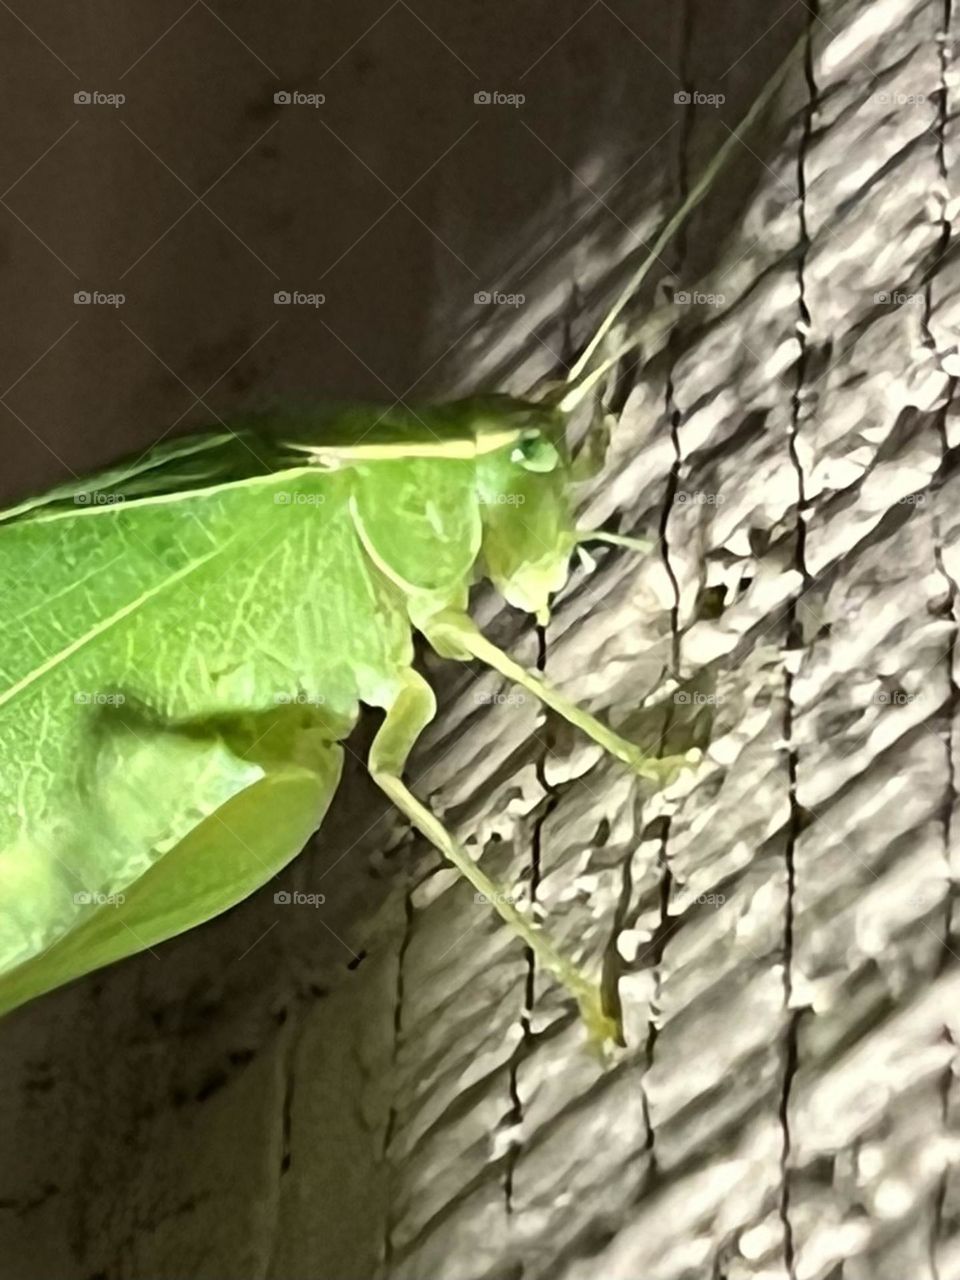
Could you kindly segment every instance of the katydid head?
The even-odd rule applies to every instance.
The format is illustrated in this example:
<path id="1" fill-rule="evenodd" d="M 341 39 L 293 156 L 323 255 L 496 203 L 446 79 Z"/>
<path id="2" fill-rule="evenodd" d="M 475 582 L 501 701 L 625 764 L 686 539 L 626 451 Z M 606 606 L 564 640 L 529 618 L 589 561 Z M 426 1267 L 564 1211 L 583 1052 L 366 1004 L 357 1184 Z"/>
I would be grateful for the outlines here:
<path id="1" fill-rule="evenodd" d="M 567 582 L 571 554 L 578 544 L 594 541 L 610 543 L 649 553 L 653 544 L 649 539 L 577 527 L 574 517 L 574 490 L 578 483 L 596 474 L 603 465 L 610 426 L 602 413 L 595 416 L 577 453 L 572 455 L 566 440 L 566 412 L 553 404 L 491 396 L 489 400 L 469 402 L 475 414 L 472 424 L 477 445 L 476 480 L 482 522 L 481 567 L 508 603 L 535 615 L 542 625 L 550 619 L 550 598 Z"/>
<path id="2" fill-rule="evenodd" d="M 534 614 L 541 623 L 549 618 L 549 598 L 566 583 L 571 553 L 577 541 L 573 518 L 569 451 L 565 442 L 565 417 L 551 406 L 499 396 L 478 403 L 474 426 L 478 446 L 476 473 L 482 524 L 481 562 L 486 575 L 510 604 Z"/>

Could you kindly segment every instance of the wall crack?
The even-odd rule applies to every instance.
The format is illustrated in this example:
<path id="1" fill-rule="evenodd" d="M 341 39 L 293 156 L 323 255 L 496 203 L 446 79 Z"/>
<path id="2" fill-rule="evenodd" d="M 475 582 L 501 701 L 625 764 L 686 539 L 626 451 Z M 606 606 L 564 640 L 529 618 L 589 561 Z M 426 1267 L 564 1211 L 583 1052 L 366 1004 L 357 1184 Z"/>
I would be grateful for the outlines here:
<path id="1" fill-rule="evenodd" d="M 806 527 L 807 509 L 806 479 L 798 447 L 804 412 L 804 400 L 809 362 L 811 317 L 807 297 L 806 271 L 811 245 L 808 221 L 807 162 L 819 106 L 819 92 L 815 77 L 813 37 L 819 18 L 819 0 L 809 0 L 804 57 L 804 75 L 807 92 L 802 128 L 797 150 L 798 240 L 796 255 L 797 308 L 795 334 L 799 350 L 791 406 L 788 452 L 797 487 L 797 511 L 793 563 L 802 580 L 801 592 L 790 601 L 786 621 L 786 651 L 784 664 L 783 737 L 786 745 L 789 814 L 784 848 L 785 894 L 782 937 L 784 1031 L 782 1037 L 782 1073 L 778 1112 L 781 1140 L 778 1212 L 782 1229 L 784 1260 L 789 1280 L 796 1279 L 796 1249 L 792 1213 L 791 1156 L 793 1147 L 790 1110 L 794 1084 L 799 1065 L 799 1031 L 802 1011 L 793 1007 L 793 977 L 797 875 L 796 855 L 798 839 L 805 824 L 805 814 L 798 796 L 799 751 L 795 733 L 796 707 L 794 685 L 805 647 L 801 609 L 812 580 L 806 560 Z"/>

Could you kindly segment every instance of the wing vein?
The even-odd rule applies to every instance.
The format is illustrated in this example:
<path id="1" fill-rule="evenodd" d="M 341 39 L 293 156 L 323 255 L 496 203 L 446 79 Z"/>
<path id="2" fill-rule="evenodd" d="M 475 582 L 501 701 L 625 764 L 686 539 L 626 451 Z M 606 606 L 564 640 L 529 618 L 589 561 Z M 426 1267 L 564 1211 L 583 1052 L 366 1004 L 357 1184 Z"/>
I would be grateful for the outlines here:
<path id="1" fill-rule="evenodd" d="M 177 583 L 185 579 L 225 551 L 235 540 L 235 535 L 206 555 L 192 561 L 164 579 L 106 618 L 97 623 L 93 627 L 0 694 L 0 708 L 9 704 L 38 681 L 74 656 L 86 646 L 126 619 L 151 600 Z"/>

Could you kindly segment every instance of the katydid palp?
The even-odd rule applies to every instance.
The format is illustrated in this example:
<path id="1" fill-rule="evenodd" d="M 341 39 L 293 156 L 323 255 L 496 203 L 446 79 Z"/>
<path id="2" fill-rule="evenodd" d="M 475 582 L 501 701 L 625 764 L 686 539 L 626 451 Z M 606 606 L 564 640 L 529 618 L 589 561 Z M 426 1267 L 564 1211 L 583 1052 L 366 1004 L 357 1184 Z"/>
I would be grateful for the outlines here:
<path id="1" fill-rule="evenodd" d="M 66 485 L 0 514 L 0 581 L 6 612 L 0 634 L 0 1013 L 78 976 L 191 928 L 245 898 L 294 858 L 321 823 L 339 782 L 344 746 L 363 703 L 386 713 L 367 760 L 371 775 L 394 804 L 490 902 L 577 999 L 591 1033 L 601 1039 L 617 1030 L 596 986 L 555 950 L 542 929 L 518 909 L 402 781 L 415 741 L 437 710 L 433 694 L 414 664 L 413 633 L 418 630 L 443 658 L 480 661 L 523 687 L 634 770 L 659 781 L 683 761 L 650 757 L 495 647 L 469 619 L 467 590 L 478 577 L 487 577 L 507 602 L 545 622 L 578 542 L 593 536 L 630 544 L 630 539 L 576 529 L 565 417 L 629 345 L 600 360 L 600 342 L 679 223 L 702 198 L 730 148 L 729 141 L 656 242 L 560 392 L 538 400 L 486 395 L 422 410 L 363 408 L 275 415 L 164 444 L 91 480 Z"/>

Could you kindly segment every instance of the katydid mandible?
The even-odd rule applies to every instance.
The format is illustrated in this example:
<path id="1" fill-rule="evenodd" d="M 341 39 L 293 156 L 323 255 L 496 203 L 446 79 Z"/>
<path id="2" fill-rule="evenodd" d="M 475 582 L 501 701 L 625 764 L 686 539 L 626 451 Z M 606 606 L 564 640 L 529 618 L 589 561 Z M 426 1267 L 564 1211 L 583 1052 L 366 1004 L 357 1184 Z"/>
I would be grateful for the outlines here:
<path id="1" fill-rule="evenodd" d="M 520 911 L 402 780 L 409 753 L 436 710 L 434 695 L 414 664 L 413 633 L 418 630 L 442 657 L 482 662 L 531 693 L 639 774 L 661 781 L 684 761 L 650 757 L 485 639 L 467 613 L 468 588 L 487 577 L 507 602 L 545 622 L 578 543 L 593 536 L 631 545 L 631 539 L 577 529 L 573 509 L 573 465 L 565 434 L 567 415 L 631 343 L 601 361 L 601 340 L 683 218 L 700 202 L 732 146 L 732 134 L 682 208 L 673 216 L 561 390 L 535 400 L 486 395 L 423 410 L 356 408 L 274 415 L 172 442 L 90 480 L 67 484 L 0 514 L 0 577 L 5 607 L 0 637 L 0 1013 L 85 973 L 198 925 L 246 897 L 294 858 L 321 824 L 339 781 L 344 747 L 363 703 L 385 712 L 367 760 L 371 776 L 405 816 L 496 908 L 538 958 L 576 997 L 591 1035 L 601 1040 L 618 1032 L 595 984 L 557 951 L 539 925 Z M 749 114 L 752 120 L 778 85 L 780 71 Z"/>

